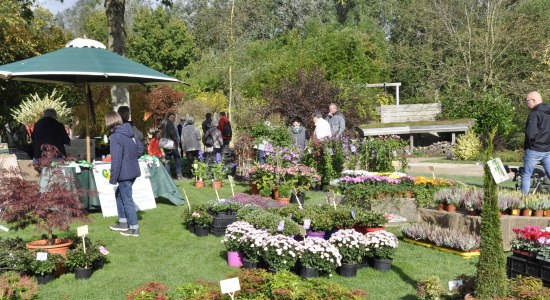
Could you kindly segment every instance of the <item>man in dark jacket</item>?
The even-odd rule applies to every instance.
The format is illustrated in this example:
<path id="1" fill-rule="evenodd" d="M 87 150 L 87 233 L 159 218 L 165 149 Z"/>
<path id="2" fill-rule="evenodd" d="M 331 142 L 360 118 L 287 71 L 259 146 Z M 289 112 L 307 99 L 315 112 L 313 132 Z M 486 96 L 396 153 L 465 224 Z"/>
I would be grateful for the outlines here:
<path id="1" fill-rule="evenodd" d="M 523 194 L 528 195 L 530 190 L 531 177 L 537 163 L 542 162 L 546 175 L 550 177 L 550 106 L 542 102 L 542 98 L 539 92 L 534 91 L 529 93 L 525 99 L 525 102 L 531 111 L 528 116 L 525 131 L 525 139 L 524 148 L 525 152 L 521 188 Z"/>
<path id="2" fill-rule="evenodd" d="M 49 108 L 44 111 L 43 117 L 35 124 L 31 137 L 33 142 L 34 152 L 33 160 L 37 161 L 42 156 L 41 146 L 44 144 L 49 144 L 57 147 L 61 155 L 66 156 L 66 152 L 64 146 L 64 144 L 70 145 L 70 139 L 63 124 L 57 121 L 57 112 L 53 109 Z"/>
<path id="3" fill-rule="evenodd" d="M 212 114 L 210 113 L 206 113 L 205 117 L 205 121 L 203 121 L 202 126 L 203 134 L 205 134 L 210 128 L 212 121 Z"/>
<path id="4" fill-rule="evenodd" d="M 179 138 L 176 125 L 174 124 L 175 120 L 175 114 L 171 112 L 166 114 L 165 119 L 161 122 L 160 127 L 163 133 L 163 137 L 168 138 L 174 141 L 174 149 L 170 150 L 165 149 L 166 169 L 169 175 L 171 174 L 170 169 L 170 162 L 171 158 L 174 158 L 176 171 L 176 175 L 178 180 L 183 179 L 182 172 L 181 163 L 181 159 L 179 151 L 180 137 Z"/>

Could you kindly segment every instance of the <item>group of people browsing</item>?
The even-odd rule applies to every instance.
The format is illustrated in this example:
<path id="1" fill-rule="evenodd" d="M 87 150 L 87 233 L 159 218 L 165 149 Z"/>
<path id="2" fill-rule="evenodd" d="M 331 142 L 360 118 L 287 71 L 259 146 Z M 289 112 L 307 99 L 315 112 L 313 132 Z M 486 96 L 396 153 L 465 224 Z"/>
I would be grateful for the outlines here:
<path id="1" fill-rule="evenodd" d="M 207 159 L 212 159 L 217 153 L 221 153 L 224 147 L 229 145 L 232 137 L 232 129 L 231 124 L 225 112 L 221 112 L 219 120 L 213 120 L 211 112 L 206 114 L 205 120 L 202 124 L 202 134 L 196 125 L 194 117 L 180 118 L 180 123 L 176 125 L 175 122 L 176 117 L 174 113 L 169 112 L 160 124 L 158 131 L 155 132 L 152 139 L 149 144 L 148 149 L 149 154 L 162 158 L 164 153 L 164 159 L 166 159 L 166 168 L 169 174 L 171 170 L 170 161 L 174 160 L 176 175 L 178 179 L 183 179 L 181 159 L 185 154 L 188 165 L 192 164 L 194 160 L 198 158 L 199 151 L 204 149 L 204 153 Z M 163 138 L 167 138 L 175 142 L 172 149 L 162 149 L 158 142 Z"/>

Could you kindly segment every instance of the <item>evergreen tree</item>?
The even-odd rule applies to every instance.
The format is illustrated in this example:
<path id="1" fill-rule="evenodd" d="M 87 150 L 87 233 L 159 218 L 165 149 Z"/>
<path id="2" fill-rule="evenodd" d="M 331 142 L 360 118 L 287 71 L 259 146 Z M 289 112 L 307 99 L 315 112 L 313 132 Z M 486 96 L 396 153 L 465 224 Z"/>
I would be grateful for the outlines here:
<path id="1" fill-rule="evenodd" d="M 492 177 L 488 164 L 485 162 L 484 169 L 484 191 L 483 208 L 481 216 L 480 243 L 480 256 L 478 264 L 476 294 L 479 299 L 491 299 L 498 296 L 501 297 L 507 295 L 506 260 L 502 243 L 502 237 L 500 231 L 500 221 L 498 205 L 498 195 L 497 186 Z M 493 154 L 493 141 L 496 130 L 493 130 L 488 137 L 486 153 L 486 161 L 490 159 Z"/>

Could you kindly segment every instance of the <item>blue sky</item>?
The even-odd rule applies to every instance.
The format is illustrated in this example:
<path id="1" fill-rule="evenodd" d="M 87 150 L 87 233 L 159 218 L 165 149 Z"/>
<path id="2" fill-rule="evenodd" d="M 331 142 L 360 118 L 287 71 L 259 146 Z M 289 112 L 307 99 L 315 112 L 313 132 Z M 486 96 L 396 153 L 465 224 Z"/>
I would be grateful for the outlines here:
<path id="1" fill-rule="evenodd" d="M 77 0 L 64 0 L 62 4 L 59 0 L 38 0 L 37 3 L 41 6 L 51 11 L 54 15 L 61 11 L 62 11 L 74 5 Z"/>

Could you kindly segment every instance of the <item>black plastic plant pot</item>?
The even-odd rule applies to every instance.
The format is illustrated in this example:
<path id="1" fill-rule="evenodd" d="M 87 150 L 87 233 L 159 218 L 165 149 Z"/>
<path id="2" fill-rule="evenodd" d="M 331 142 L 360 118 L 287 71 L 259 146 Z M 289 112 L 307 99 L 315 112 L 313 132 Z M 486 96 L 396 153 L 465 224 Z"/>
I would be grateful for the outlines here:
<path id="1" fill-rule="evenodd" d="M 85 280 L 90 278 L 92 274 L 92 268 L 75 268 L 75 278 L 79 280 Z"/>

